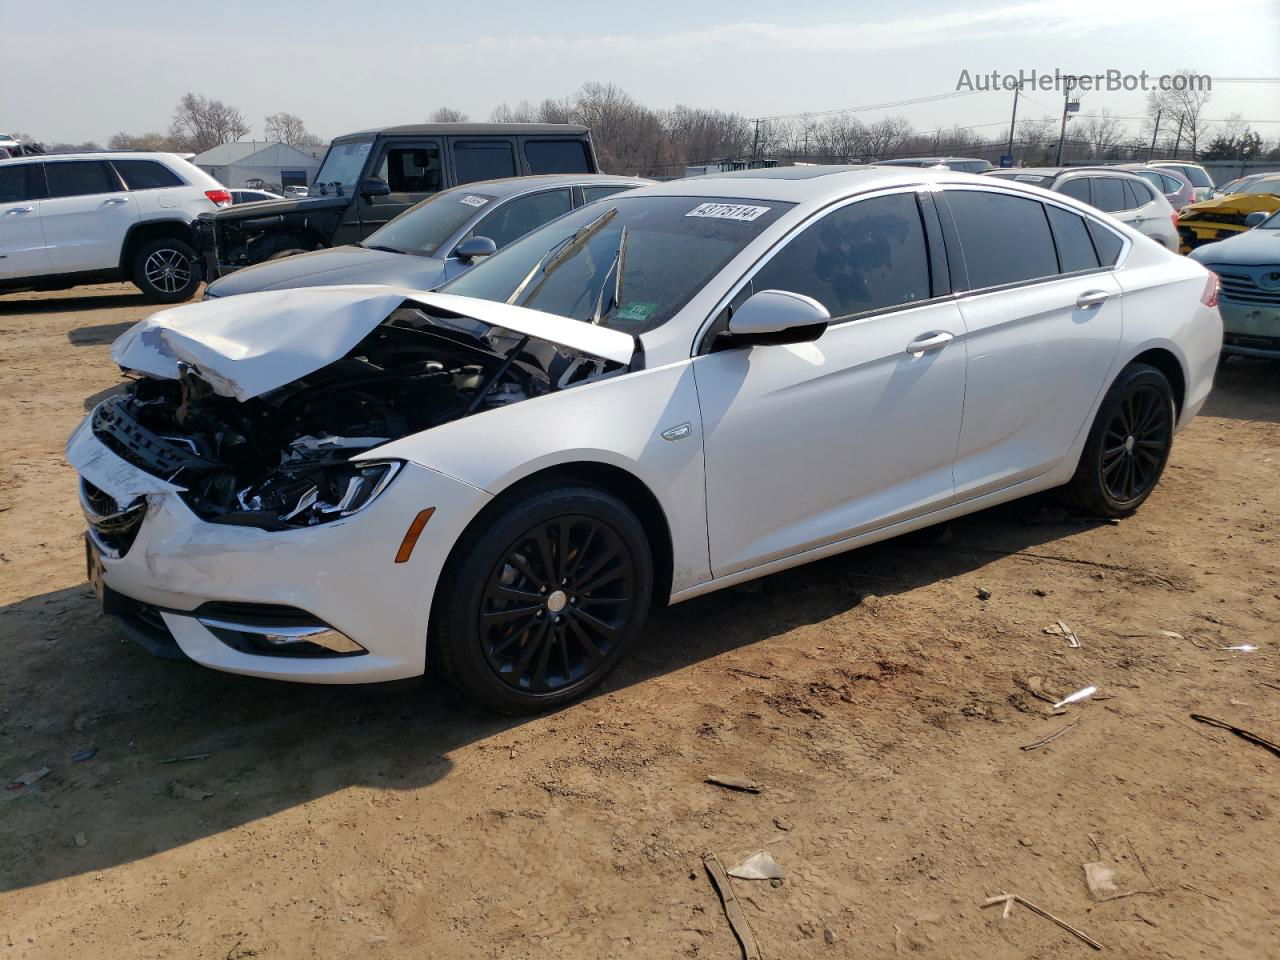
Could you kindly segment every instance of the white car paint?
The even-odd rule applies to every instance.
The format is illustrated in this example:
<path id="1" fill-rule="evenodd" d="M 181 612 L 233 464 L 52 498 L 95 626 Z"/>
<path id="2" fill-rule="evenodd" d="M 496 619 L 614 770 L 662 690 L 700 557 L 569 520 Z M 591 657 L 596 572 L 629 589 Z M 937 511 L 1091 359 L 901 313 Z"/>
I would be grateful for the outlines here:
<path id="1" fill-rule="evenodd" d="M 460 419 L 358 454 L 356 460 L 400 459 L 409 464 L 376 501 L 353 517 L 305 529 L 274 532 L 203 523 L 176 495 L 114 455 L 83 425 L 73 437 L 67 455 L 87 479 L 121 499 L 136 489 L 150 504 L 137 539 L 125 557 L 103 556 L 104 582 L 123 594 L 161 607 L 181 650 L 204 665 L 240 673 L 318 682 L 352 682 L 419 675 L 436 581 L 455 541 L 494 496 L 547 467 L 585 462 L 623 469 L 644 484 L 661 506 L 673 553 L 672 603 L 1064 483 L 1070 478 L 1105 388 L 1130 360 L 1156 347 L 1175 357 L 1186 386 L 1177 426 L 1194 418 L 1209 392 L 1221 341 L 1221 318 L 1199 301 L 1209 274 L 1199 265 L 1161 249 L 1122 224 L 1060 194 L 943 171 L 867 168 L 811 180 L 711 176 L 645 188 L 634 194 L 796 203 L 741 251 L 667 323 L 641 336 L 644 368 Z M 997 291 L 963 294 L 832 325 L 817 342 L 699 353 L 702 334 L 735 292 L 779 243 L 835 204 L 879 190 L 963 188 L 1034 196 L 1099 221 L 1126 241 L 1117 267 Z M 341 659 L 292 659 L 237 653 L 187 614 L 209 599 L 290 604 L 311 612 L 367 647 L 368 655 Z M 290 309 L 286 300 L 235 299 L 236 308 L 265 321 L 253 338 L 251 323 L 238 324 L 239 345 L 216 343 L 221 318 L 198 333 L 214 302 L 194 305 L 131 330 L 117 356 L 126 361 L 144 337 L 212 365 L 217 378 L 248 393 L 260 384 L 257 358 L 239 355 L 242 346 L 293 361 L 294 344 L 271 341 L 271 318 Z M 598 356 L 621 357 L 627 335 L 517 308 L 449 295 L 347 289 L 333 295 L 375 315 L 397 297 L 564 343 L 611 332 L 594 344 Z M 390 560 L 413 516 L 428 506 L 437 510 L 409 564 Z M 308 364 L 336 356 L 354 328 L 317 351 Z M 951 334 L 934 350 L 909 349 L 938 333 Z M 1107 297 L 1086 310 L 1075 301 L 1098 290 Z"/>

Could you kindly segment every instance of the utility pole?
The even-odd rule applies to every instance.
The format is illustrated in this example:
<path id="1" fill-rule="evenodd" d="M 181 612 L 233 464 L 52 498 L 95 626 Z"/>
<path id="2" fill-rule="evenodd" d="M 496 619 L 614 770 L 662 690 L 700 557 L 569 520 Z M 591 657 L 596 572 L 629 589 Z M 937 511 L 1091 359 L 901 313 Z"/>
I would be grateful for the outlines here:
<path id="1" fill-rule="evenodd" d="M 1180 145 L 1181 135 L 1183 128 L 1185 114 L 1180 114 L 1173 152 L 1172 159 L 1177 159 L 1178 152 Z"/>
<path id="2" fill-rule="evenodd" d="M 752 153 L 752 159 L 755 160 L 759 158 L 760 119 L 755 119 L 755 129 Z"/>
<path id="3" fill-rule="evenodd" d="M 1065 82 L 1064 97 L 1064 105 L 1061 123 L 1059 143 L 1057 148 L 1056 165 L 1061 167 L 1062 161 L 1066 127 L 1070 114 L 1079 111 L 1079 101 L 1071 101 L 1070 92 L 1074 78 L 1068 75 L 1063 78 Z"/>
<path id="4" fill-rule="evenodd" d="M 1148 163 L 1152 160 L 1154 155 L 1162 114 L 1162 110 L 1158 110 L 1155 118 L 1151 145 L 1148 156 Z"/>
<path id="5" fill-rule="evenodd" d="M 1020 81 L 1015 87 L 1015 91 L 1013 101 L 1013 106 L 1009 134 L 1007 155 L 1008 153 L 1011 163 L 1013 158 L 1017 108 L 1021 85 Z"/>

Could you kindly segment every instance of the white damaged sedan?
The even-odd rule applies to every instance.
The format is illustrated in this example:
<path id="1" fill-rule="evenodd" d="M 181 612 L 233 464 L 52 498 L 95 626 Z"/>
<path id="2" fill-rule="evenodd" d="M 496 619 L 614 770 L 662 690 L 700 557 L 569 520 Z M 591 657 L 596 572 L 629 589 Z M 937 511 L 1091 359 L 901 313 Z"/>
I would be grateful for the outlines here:
<path id="1" fill-rule="evenodd" d="M 648 610 L 1048 488 L 1061 487 L 1077 505 L 1112 518 L 1132 513 L 1157 485 L 1176 431 L 1197 414 L 1211 387 L 1222 338 L 1214 275 L 1068 196 L 941 170 L 802 167 L 698 178 L 639 189 L 579 209 L 516 242 L 436 294 L 381 287 L 333 287 L 252 294 L 165 310 L 134 326 L 112 348 L 133 383 L 95 408 L 68 441 L 68 459 L 79 472 L 89 571 L 106 610 L 152 651 L 251 676 L 331 683 L 379 681 L 423 674 L 430 657 L 471 697 L 513 713 L 561 704 L 594 686 L 639 638 Z"/>

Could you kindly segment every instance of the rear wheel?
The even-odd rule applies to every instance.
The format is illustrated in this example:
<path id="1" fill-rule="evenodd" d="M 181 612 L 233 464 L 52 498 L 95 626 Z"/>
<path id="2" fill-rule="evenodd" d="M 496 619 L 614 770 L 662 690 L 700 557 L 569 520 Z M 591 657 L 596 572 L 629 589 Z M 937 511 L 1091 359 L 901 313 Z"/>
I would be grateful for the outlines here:
<path id="1" fill-rule="evenodd" d="M 1175 421 L 1175 404 L 1170 384 L 1162 372 L 1147 364 L 1135 363 L 1124 369 L 1105 396 L 1085 444 L 1077 470 L 1066 490 L 1069 501 L 1102 517 L 1122 517 L 1132 514 L 1151 493 L 1161 476 L 1170 454 Z"/>
<path id="2" fill-rule="evenodd" d="M 636 638 L 646 618 L 653 591 L 653 563 L 641 523 L 623 502 L 594 486 L 535 489 L 513 501 L 458 543 L 438 590 L 432 642 L 448 678 L 475 700 L 501 712 L 524 713 L 553 707 L 578 697 L 604 679 Z"/>
<path id="3" fill-rule="evenodd" d="M 194 250 L 186 243 L 175 238 L 161 238 L 144 244 L 135 255 L 132 266 L 132 281 L 146 297 L 153 302 L 172 303 L 186 301 L 193 296 L 200 282 L 199 272 L 196 267 Z"/>

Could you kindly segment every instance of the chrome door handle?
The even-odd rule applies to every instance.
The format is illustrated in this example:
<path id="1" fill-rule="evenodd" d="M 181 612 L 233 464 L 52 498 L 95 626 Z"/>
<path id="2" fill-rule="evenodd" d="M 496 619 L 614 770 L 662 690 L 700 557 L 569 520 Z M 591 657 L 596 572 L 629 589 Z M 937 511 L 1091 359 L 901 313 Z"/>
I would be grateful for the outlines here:
<path id="1" fill-rule="evenodd" d="M 954 339 L 954 335 L 944 330 L 921 335 L 907 345 L 905 352 L 911 355 L 918 355 L 928 351 L 939 349 Z"/>
<path id="2" fill-rule="evenodd" d="M 1076 300 L 1076 306 L 1081 309 L 1086 309 L 1099 306 L 1109 299 L 1110 295 L 1107 291 L 1101 290 L 1089 290 L 1079 295 Z"/>
<path id="3" fill-rule="evenodd" d="M 103 200 L 103 205 L 113 205 L 127 203 L 129 199 L 126 197 L 110 197 Z"/>
<path id="4" fill-rule="evenodd" d="M 6 215 L 28 213 L 33 212 L 34 207 L 28 206 L 22 207 L 14 207 L 6 211 Z"/>

